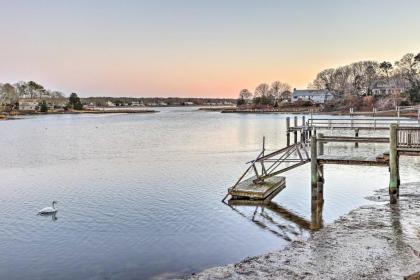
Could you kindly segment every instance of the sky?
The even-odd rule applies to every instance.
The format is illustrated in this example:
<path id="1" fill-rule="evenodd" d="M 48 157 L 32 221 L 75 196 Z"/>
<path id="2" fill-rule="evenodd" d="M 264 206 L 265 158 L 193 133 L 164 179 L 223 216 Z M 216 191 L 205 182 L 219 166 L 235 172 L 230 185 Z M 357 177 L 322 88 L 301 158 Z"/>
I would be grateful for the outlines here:
<path id="1" fill-rule="evenodd" d="M 241 88 L 249 88 L 252 92 L 259 83 L 277 80 L 289 83 L 292 88 L 305 88 L 321 70 L 362 60 L 395 61 L 408 52 L 420 53 L 420 1 L 416 0 L 260 0 L 96 0 L 0 0 L 0 82 L 13 82 L 25 80 L 35 80 L 50 89 L 60 90 L 67 94 L 75 92 L 82 96 L 121 96 L 148 97 L 152 96 L 209 97 L 237 97 Z"/>

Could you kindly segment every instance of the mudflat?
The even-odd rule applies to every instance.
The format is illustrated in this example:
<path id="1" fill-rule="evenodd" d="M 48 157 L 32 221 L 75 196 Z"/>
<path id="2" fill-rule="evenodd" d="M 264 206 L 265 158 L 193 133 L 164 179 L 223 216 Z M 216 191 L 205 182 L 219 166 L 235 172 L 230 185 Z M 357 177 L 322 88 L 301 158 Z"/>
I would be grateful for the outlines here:
<path id="1" fill-rule="evenodd" d="M 371 199 L 384 202 L 361 207 L 340 218 L 335 222 L 314 233 L 307 242 L 294 242 L 284 250 L 270 253 L 260 256 L 247 258 L 239 263 L 225 266 L 211 268 L 189 277 L 189 279 L 419 279 L 420 265 L 420 183 L 401 184 L 400 202 L 392 206 L 388 202 L 387 190 L 378 190 Z"/>

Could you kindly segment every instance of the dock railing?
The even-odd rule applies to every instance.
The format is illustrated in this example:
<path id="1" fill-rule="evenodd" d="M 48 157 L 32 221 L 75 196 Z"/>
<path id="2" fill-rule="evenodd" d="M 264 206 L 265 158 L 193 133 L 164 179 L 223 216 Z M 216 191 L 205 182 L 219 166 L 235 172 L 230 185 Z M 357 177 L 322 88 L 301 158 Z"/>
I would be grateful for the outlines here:
<path id="1" fill-rule="evenodd" d="M 408 127 L 420 127 L 420 123 L 418 119 L 400 118 L 361 118 L 353 117 L 351 118 L 310 118 L 307 123 L 307 126 L 316 129 L 348 129 L 371 130 L 389 130 L 390 124 L 397 124 L 401 126 Z"/>
<path id="2" fill-rule="evenodd" d="M 397 130 L 397 149 L 402 150 L 420 150 L 420 127 L 406 128 L 408 127 L 399 127 L 395 130 Z"/>

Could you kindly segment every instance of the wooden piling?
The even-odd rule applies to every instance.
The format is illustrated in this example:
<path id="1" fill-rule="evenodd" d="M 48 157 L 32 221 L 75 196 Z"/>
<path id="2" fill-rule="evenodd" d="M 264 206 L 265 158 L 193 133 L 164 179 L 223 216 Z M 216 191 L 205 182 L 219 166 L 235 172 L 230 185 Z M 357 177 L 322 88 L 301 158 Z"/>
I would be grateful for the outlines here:
<path id="1" fill-rule="evenodd" d="M 355 129 L 355 138 L 358 138 L 359 136 L 359 129 Z M 358 148 L 359 147 L 359 143 L 357 142 L 355 142 L 355 147 Z"/>
<path id="2" fill-rule="evenodd" d="M 313 201 L 311 203 L 311 228 L 312 230 L 316 230 L 320 229 L 323 225 L 322 213 L 323 209 L 323 202 Z"/>
<path id="3" fill-rule="evenodd" d="M 286 134 L 287 142 L 287 146 L 290 146 L 290 117 L 286 117 Z"/>
<path id="4" fill-rule="evenodd" d="M 311 146 L 311 195 L 312 201 L 317 201 L 318 199 L 318 170 L 317 149 L 317 140 L 315 136 L 313 136 L 312 135 L 310 144 Z"/>
<path id="5" fill-rule="evenodd" d="M 397 139 L 397 125 L 395 124 L 391 124 L 390 127 L 390 140 L 389 163 L 389 167 L 390 175 L 389 188 L 390 202 L 391 204 L 395 204 L 397 202 L 399 194 L 398 193 L 399 186 L 398 185 L 399 177 L 398 162 Z"/>
<path id="6" fill-rule="evenodd" d="M 295 127 L 294 134 L 294 142 L 296 145 L 297 141 L 298 135 L 297 133 L 298 119 L 298 117 L 297 116 L 294 116 L 294 129 Z"/>
<path id="7" fill-rule="evenodd" d="M 317 201 L 319 202 L 323 202 L 324 200 L 323 195 L 324 177 L 324 168 L 323 164 L 317 164 L 317 178 L 318 176 L 317 183 Z"/>
<path id="8" fill-rule="evenodd" d="M 318 155 L 323 155 L 324 153 L 324 142 L 322 141 L 317 141 L 318 143 Z M 318 136 L 319 139 L 323 138 L 324 134 L 323 136 L 323 133 L 319 133 Z"/>

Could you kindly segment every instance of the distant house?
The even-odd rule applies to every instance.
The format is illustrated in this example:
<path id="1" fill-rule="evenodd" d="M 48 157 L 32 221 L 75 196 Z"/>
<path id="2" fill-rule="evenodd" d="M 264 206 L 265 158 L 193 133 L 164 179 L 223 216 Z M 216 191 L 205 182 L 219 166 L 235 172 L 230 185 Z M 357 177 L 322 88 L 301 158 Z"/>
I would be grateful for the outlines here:
<path id="1" fill-rule="evenodd" d="M 117 105 L 111 101 L 108 100 L 106 103 L 107 106 L 110 107 L 114 107 Z"/>
<path id="2" fill-rule="evenodd" d="M 317 104 L 321 104 L 331 100 L 335 97 L 333 95 L 330 91 L 326 90 L 300 90 L 294 89 L 291 100 L 292 102 L 303 101 L 310 101 Z"/>
<path id="3" fill-rule="evenodd" d="M 24 111 L 35 111 L 39 109 L 39 100 L 35 99 L 19 99 L 19 110 Z"/>
<path id="4" fill-rule="evenodd" d="M 374 82 L 371 89 L 372 95 L 382 96 L 402 93 L 406 90 L 405 85 L 404 85 L 392 80 L 388 81 L 385 80 L 382 80 Z"/>
<path id="5" fill-rule="evenodd" d="M 186 101 L 188 102 L 183 102 L 183 105 L 186 106 L 191 106 L 195 104 L 192 102 L 190 102 Z"/>
<path id="6" fill-rule="evenodd" d="M 141 101 L 133 101 L 131 104 L 131 106 L 135 106 L 136 107 L 140 106 L 144 106 L 143 102 Z"/>

